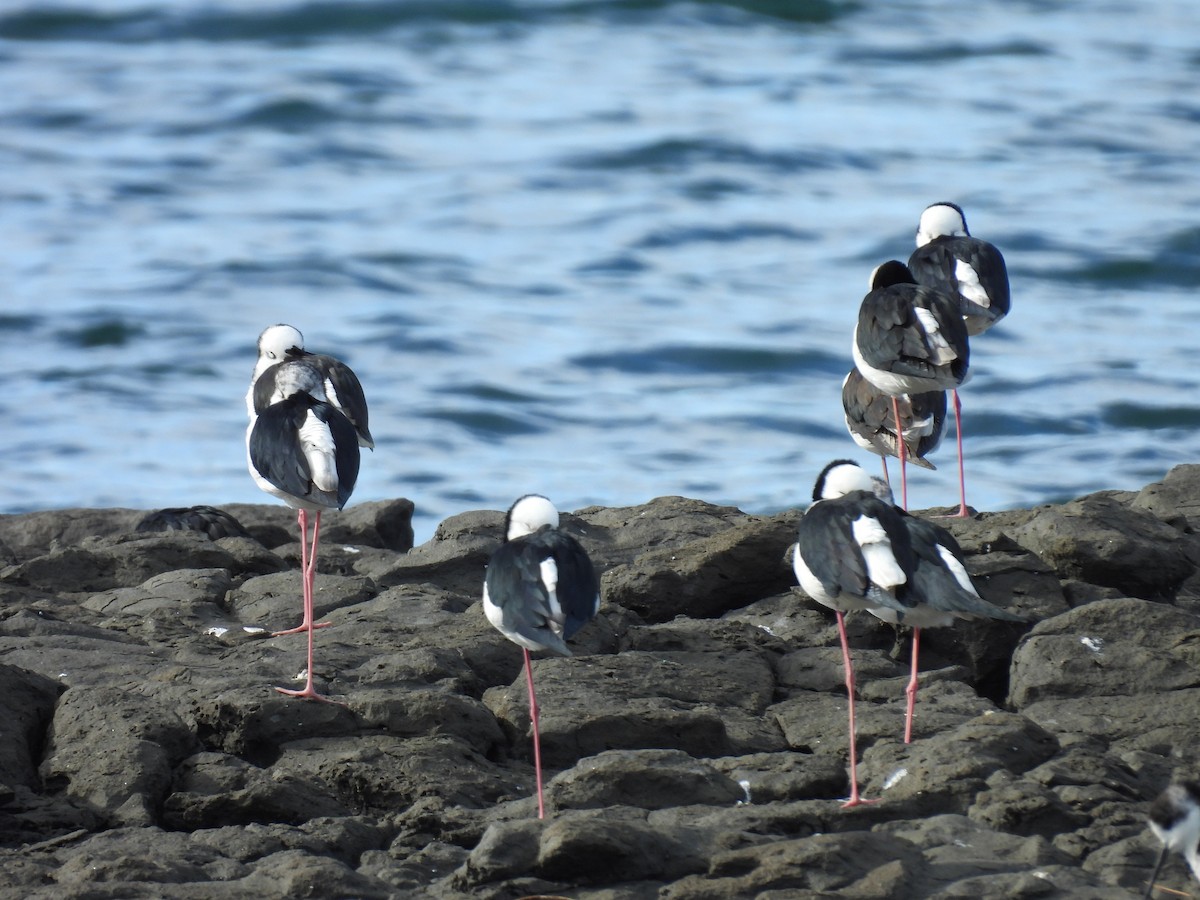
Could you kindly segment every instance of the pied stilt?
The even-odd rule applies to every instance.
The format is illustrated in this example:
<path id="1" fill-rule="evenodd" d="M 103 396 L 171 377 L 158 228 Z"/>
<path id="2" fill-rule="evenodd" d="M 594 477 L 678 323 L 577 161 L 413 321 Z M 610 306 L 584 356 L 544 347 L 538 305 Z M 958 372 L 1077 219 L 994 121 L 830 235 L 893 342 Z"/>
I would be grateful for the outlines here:
<path id="1" fill-rule="evenodd" d="M 276 351 L 260 337 L 260 358 L 247 399 L 251 417 L 247 430 L 247 449 L 250 473 L 260 488 L 296 509 L 301 538 L 301 562 L 303 597 L 303 621 L 298 627 L 274 633 L 273 637 L 304 632 L 308 638 L 306 684 L 300 691 L 276 688 L 281 693 L 305 699 L 326 700 L 313 687 L 313 631 L 330 623 L 314 623 L 313 597 L 322 509 L 343 508 L 353 492 L 360 466 L 359 433 L 352 422 L 327 398 L 325 371 L 308 356 L 282 353 L 282 361 L 262 366 L 264 355 Z M 314 514 L 311 544 L 308 537 L 309 512 Z M 298 335 L 290 326 L 275 326 L 263 334 L 287 328 Z"/>
<path id="2" fill-rule="evenodd" d="M 508 639 L 523 648 L 532 729 L 539 818 L 544 818 L 544 808 L 538 712 L 530 651 L 546 650 L 565 656 L 573 655 L 565 642 L 598 613 L 600 601 L 599 582 L 590 558 L 575 537 L 559 529 L 559 515 L 553 504 L 542 495 L 530 494 L 519 498 L 508 511 L 505 522 L 505 538 L 488 563 L 483 592 L 483 608 L 488 621 Z"/>
<path id="3" fill-rule="evenodd" d="M 943 435 L 947 405 L 945 392 L 940 390 L 914 394 L 902 394 L 894 400 L 864 378 L 857 369 L 852 369 L 843 381 L 842 397 L 846 426 L 857 446 L 881 456 L 885 481 L 890 482 L 886 460 L 888 456 L 899 457 L 900 449 L 895 414 L 899 412 L 907 462 L 928 469 L 937 468 L 926 457 L 938 447 Z"/>
<path id="4" fill-rule="evenodd" d="M 983 333 L 1007 315 L 1011 309 L 1010 288 L 1005 261 L 999 250 L 993 245 L 970 235 L 962 208 L 953 203 L 943 202 L 930 205 L 921 215 L 916 236 L 916 247 L 907 264 L 918 283 L 940 289 L 958 298 L 968 332 L 972 336 Z"/>
<path id="5" fill-rule="evenodd" d="M 1154 890 L 1156 879 L 1169 853 L 1176 852 L 1184 856 L 1195 878 L 1200 881 L 1200 801 L 1200 784 L 1189 780 L 1170 786 L 1160 794 L 1152 804 L 1149 811 L 1149 824 L 1152 831 L 1163 844 L 1143 898 L 1150 898 Z"/>
<path id="6" fill-rule="evenodd" d="M 916 249 L 907 263 L 917 283 L 944 291 L 957 299 L 969 336 L 982 334 L 1010 312 L 1010 287 L 1004 257 L 994 245 L 970 235 L 962 209 L 957 204 L 942 202 L 930 205 L 922 212 L 916 235 Z M 960 517 L 968 514 L 965 496 L 965 480 L 962 474 L 962 438 L 960 433 L 957 437 L 960 467 Z M 956 424 L 961 424 L 959 392 L 953 389 L 953 400 L 956 413 Z"/>
<path id="7" fill-rule="evenodd" d="M 911 273 L 903 263 L 891 260 L 876 267 L 871 274 L 870 289 L 861 304 L 852 347 L 855 366 L 864 378 L 893 399 L 893 421 L 902 421 L 898 399 L 901 395 L 955 389 L 969 378 L 969 347 L 966 329 L 956 300 L 942 291 L 916 284 Z M 902 505 L 907 508 L 906 447 L 902 441 L 899 446 L 902 481 Z M 960 452 L 960 484 L 962 479 L 961 456 Z"/>
<path id="8" fill-rule="evenodd" d="M 851 794 L 844 806 L 855 806 L 862 802 L 857 786 L 854 704 L 854 677 L 844 620 L 844 612 L 862 608 L 883 621 L 913 626 L 912 672 L 907 688 L 905 743 L 910 742 L 917 687 L 919 629 L 947 625 L 959 618 L 984 617 L 1025 622 L 1024 618 L 1001 609 L 980 598 L 968 576 L 958 544 L 944 528 L 906 514 L 892 503 L 890 488 L 880 479 L 871 477 L 851 460 L 834 460 L 821 471 L 813 491 L 814 502 L 800 521 L 797 543 L 793 546 L 793 567 L 801 588 L 814 600 L 836 611 L 849 701 Z"/>

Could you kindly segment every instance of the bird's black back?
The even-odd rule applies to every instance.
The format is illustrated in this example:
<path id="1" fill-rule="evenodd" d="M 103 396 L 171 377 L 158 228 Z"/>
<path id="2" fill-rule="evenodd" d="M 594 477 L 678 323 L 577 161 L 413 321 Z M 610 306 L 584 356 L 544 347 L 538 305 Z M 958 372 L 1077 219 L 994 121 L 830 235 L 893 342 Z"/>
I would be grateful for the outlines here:
<path id="1" fill-rule="evenodd" d="M 373 447 L 373 439 L 370 434 L 368 422 L 369 416 L 365 394 L 360 381 L 351 368 L 339 359 L 325 354 L 315 354 L 299 348 L 291 348 L 288 352 L 288 359 L 302 359 L 313 365 L 320 371 L 321 375 L 331 383 L 339 401 L 339 408 L 350 421 L 367 445 Z"/>
<path id="2" fill-rule="evenodd" d="M 1010 286 L 1005 262 L 1002 254 L 995 246 L 985 241 L 968 236 L 941 236 L 916 249 L 910 257 L 908 266 L 917 283 L 944 291 L 956 297 L 962 297 L 956 273 L 957 260 L 962 260 L 969 264 L 980 277 L 983 288 L 987 291 L 991 305 L 985 310 L 980 308 L 970 309 L 965 306 L 968 301 L 963 297 L 960 306 L 963 315 L 984 313 L 996 319 L 1006 316 L 1010 309 Z"/>
<path id="3" fill-rule="evenodd" d="M 494 603 L 503 607 L 507 615 L 517 612 L 517 607 L 523 609 L 545 607 L 546 592 L 541 577 L 541 562 L 552 558 L 558 571 L 556 595 L 564 617 L 562 638 L 569 639 L 595 615 L 600 584 L 593 565 L 583 547 L 574 537 L 558 529 L 546 526 L 536 532 L 509 540 L 498 548 L 488 566 L 486 580 L 489 595 Z M 547 627 L 545 620 L 529 623 L 535 627 Z"/>
<path id="4" fill-rule="evenodd" d="M 880 455 L 898 455 L 903 433 L 916 420 L 932 419 L 932 428 L 929 434 L 921 436 L 916 442 L 906 441 L 909 462 L 927 468 L 936 468 L 923 457 L 938 446 L 943 434 L 947 409 L 946 392 L 941 390 L 903 395 L 895 399 L 902 418 L 898 428 L 895 421 L 893 398 L 868 381 L 857 369 L 853 369 L 844 381 L 842 394 L 843 408 L 848 429 L 872 444 Z"/>
<path id="5" fill-rule="evenodd" d="M 868 292 L 860 307 L 858 325 L 858 346 L 864 360 L 873 367 L 908 376 L 933 377 L 937 370 L 933 356 L 921 337 L 923 329 L 914 310 L 915 306 L 923 306 L 933 313 L 948 344 L 958 355 L 949 365 L 952 374 L 958 382 L 965 378 L 969 364 L 969 343 L 958 300 L 941 290 L 914 284 L 893 284 Z"/>
<path id="6" fill-rule="evenodd" d="M 360 469 L 360 455 L 356 431 L 348 419 L 329 403 L 314 398 L 306 392 L 298 392 L 268 407 L 260 412 L 252 430 L 249 443 L 249 453 L 252 465 L 271 484 L 293 496 L 341 509 L 351 496 Z M 318 490 L 313 483 L 310 467 L 301 449 L 299 433 L 310 411 L 329 428 L 334 440 L 338 487 L 336 498 Z"/>
<path id="7" fill-rule="evenodd" d="M 934 609 L 1009 621 L 1026 622 L 1026 617 L 1003 610 L 984 600 L 962 586 L 948 567 L 939 549 L 944 548 L 966 569 L 964 552 L 952 534 L 946 529 L 930 521 L 913 516 L 902 510 L 897 510 L 908 532 L 913 553 L 914 567 L 911 576 L 913 595 Z"/>
<path id="8" fill-rule="evenodd" d="M 867 516 L 879 522 L 888 538 L 895 558 L 902 571 L 910 575 L 915 565 L 909 534 L 894 506 L 865 491 L 855 491 L 843 496 L 814 503 L 801 518 L 798 529 L 797 550 L 805 564 L 830 595 L 845 594 L 857 597 L 868 597 L 872 588 L 863 554 L 853 534 L 853 523 L 861 517 Z M 895 588 L 895 597 L 903 604 L 908 591 L 908 583 Z"/>

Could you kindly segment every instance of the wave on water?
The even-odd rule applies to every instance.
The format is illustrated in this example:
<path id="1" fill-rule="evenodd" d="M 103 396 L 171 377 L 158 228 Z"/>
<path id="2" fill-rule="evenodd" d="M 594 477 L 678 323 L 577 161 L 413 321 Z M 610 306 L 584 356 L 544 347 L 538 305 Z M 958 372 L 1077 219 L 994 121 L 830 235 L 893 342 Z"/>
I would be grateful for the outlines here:
<path id="1" fill-rule="evenodd" d="M 792 241 L 812 240 L 815 234 L 776 223 L 743 223 L 726 227 L 698 226 L 674 227 L 655 231 L 632 244 L 635 249 L 668 249 L 698 243 L 726 244 L 749 240 L 776 239 Z"/>
<path id="2" fill-rule="evenodd" d="M 626 374 L 680 374 L 726 376 L 733 374 L 789 376 L 802 373 L 842 377 L 847 364 L 846 356 L 813 349 L 803 350 L 781 350 L 764 348 L 705 346 L 660 346 L 641 350 L 577 355 L 569 361 L 574 365 L 593 370 L 610 369 Z"/>
<path id="3" fill-rule="evenodd" d="M 684 5 L 671 0 L 581 0 L 513 2 L 509 0 L 379 0 L 375 2 L 308 2 L 262 10 L 245 10 L 209 5 L 185 10 L 162 8 L 105 13 L 69 7 L 57 9 L 31 8 L 0 15 L 0 39 L 29 41 L 86 41 L 132 43 L 180 40 L 219 42 L 244 41 L 309 41 L 335 36 L 374 34 L 412 25 L 477 25 L 536 24 L 594 16 L 608 19 L 661 13 L 675 7 L 734 12 L 752 19 L 762 17 L 793 24 L 826 24 L 856 10 L 858 4 L 828 0 L 702 0 Z"/>
<path id="4" fill-rule="evenodd" d="M 1097 257 L 1079 266 L 1041 272 L 1038 276 L 1054 280 L 1114 285 L 1132 288 L 1145 288 L 1157 286 L 1166 286 L 1194 288 L 1200 281 L 1200 228 L 1187 228 L 1168 236 L 1157 249 L 1147 256 Z"/>
<path id="5" fill-rule="evenodd" d="M 1200 427 L 1200 407 L 1193 406 L 1173 405 L 1160 406 L 1126 402 L 1106 404 L 1102 410 L 1102 419 L 1106 425 L 1121 429 L 1140 429 L 1145 430 L 1178 429 L 1186 431 L 1194 431 Z"/>
<path id="6" fill-rule="evenodd" d="M 848 168 L 867 170 L 878 168 L 879 162 L 868 155 L 840 149 L 799 148 L 787 151 L 763 151 L 739 141 L 705 138 L 665 138 L 622 149 L 578 154 L 564 161 L 564 166 L 582 169 L 613 170 L 645 169 L 658 171 L 686 169 L 697 165 L 714 164 L 763 170 L 778 174 L 792 174 L 809 171 Z"/>
<path id="7" fill-rule="evenodd" d="M 1051 46 L 1038 42 L 1022 40 L 994 43 L 969 44 L 958 42 L 935 42 L 903 47 L 870 47 L 858 46 L 842 51 L 841 58 L 848 63 L 894 63 L 924 65 L 932 63 L 954 63 L 966 59 L 990 56 L 1005 57 L 1031 57 L 1052 55 L 1054 51 Z"/>

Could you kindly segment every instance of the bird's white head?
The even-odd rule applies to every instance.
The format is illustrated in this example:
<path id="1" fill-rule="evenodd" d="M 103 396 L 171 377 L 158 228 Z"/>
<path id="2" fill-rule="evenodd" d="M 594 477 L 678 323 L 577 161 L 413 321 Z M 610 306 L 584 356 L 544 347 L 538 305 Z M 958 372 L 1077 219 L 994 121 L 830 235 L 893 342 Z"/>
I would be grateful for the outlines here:
<path id="1" fill-rule="evenodd" d="M 303 350 L 304 342 L 302 333 L 294 327 L 286 324 L 277 324 L 266 328 L 258 338 L 258 356 L 251 382 L 252 386 L 268 368 L 286 359 L 288 351 L 294 348 Z"/>
<path id="2" fill-rule="evenodd" d="M 542 495 L 530 494 L 521 497 L 510 508 L 506 516 L 505 534 L 506 540 L 511 540 L 534 532 L 547 525 L 553 528 L 559 527 L 559 513 L 551 501 Z"/>
<path id="3" fill-rule="evenodd" d="M 890 487 L 880 478 L 871 476 L 856 463 L 850 460 L 835 460 L 827 465 L 820 473 L 814 486 L 813 501 L 835 499 L 856 491 L 864 491 L 873 494 L 888 503 L 892 503 L 893 499 Z"/>
<path id="4" fill-rule="evenodd" d="M 958 237 L 970 236 L 961 207 L 947 201 L 930 205 L 924 210 L 920 218 L 916 238 L 916 247 L 922 247 L 939 237 L 947 236 Z"/>
<path id="5" fill-rule="evenodd" d="M 266 328 L 260 335 L 258 341 L 258 351 L 260 359 L 265 358 L 270 360 L 270 364 L 282 361 L 290 349 L 304 349 L 304 339 L 302 333 L 294 327 L 286 324 L 277 324 Z"/>

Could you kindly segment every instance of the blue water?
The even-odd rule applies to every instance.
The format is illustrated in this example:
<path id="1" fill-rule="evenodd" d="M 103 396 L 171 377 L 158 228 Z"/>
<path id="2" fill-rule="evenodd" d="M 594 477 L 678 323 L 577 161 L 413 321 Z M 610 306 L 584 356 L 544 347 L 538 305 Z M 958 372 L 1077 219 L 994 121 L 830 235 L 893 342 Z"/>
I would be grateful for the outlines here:
<path id="1" fill-rule="evenodd" d="M 879 466 L 846 435 L 839 397 L 855 315 L 875 263 L 908 256 L 919 212 L 933 200 L 960 201 L 973 231 L 1005 251 L 1013 284 L 1013 314 L 972 345 L 973 380 L 963 392 L 969 501 L 983 510 L 1027 505 L 1107 488 L 1136 488 L 1197 457 L 1196 287 L 1200 284 L 1200 3 L 924 2 L 561 0 L 400 0 L 305 2 L 10 1 L 0 8 L 0 459 L 0 512 L 79 506 L 150 507 L 265 500 L 245 471 L 243 401 L 260 329 L 281 320 L 302 328 L 310 348 L 343 356 L 367 388 L 377 451 L 366 455 L 353 502 L 407 495 L 416 503 L 418 541 L 446 516 L 540 490 L 566 509 L 682 494 L 762 513 L 805 504 L 817 469 L 836 455 Z M 950 438 L 910 483 L 912 506 L 951 504 L 957 495 Z"/>

